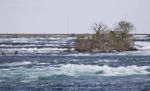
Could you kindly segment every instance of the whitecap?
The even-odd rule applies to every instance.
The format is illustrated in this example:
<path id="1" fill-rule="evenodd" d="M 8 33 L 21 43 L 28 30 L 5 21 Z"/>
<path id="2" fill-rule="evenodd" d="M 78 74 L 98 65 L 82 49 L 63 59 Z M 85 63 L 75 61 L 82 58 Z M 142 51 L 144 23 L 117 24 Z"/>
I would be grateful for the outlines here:
<path id="1" fill-rule="evenodd" d="M 143 41 L 145 42 L 141 41 L 137 41 L 136 43 L 135 41 L 135 47 L 140 50 L 145 50 L 149 49 L 150 51 L 150 42 L 148 41 Z"/>
<path id="2" fill-rule="evenodd" d="M 118 62 L 118 60 L 98 60 L 98 62 L 107 62 L 105 63 L 114 62 Z"/>
<path id="3" fill-rule="evenodd" d="M 20 66 L 32 64 L 30 61 L 24 61 L 20 62 L 16 62 L 6 63 L 0 64 L 0 66 Z"/>
<path id="4" fill-rule="evenodd" d="M 38 66 L 34 66 L 30 68 L 19 67 L 15 68 L 10 68 L 7 70 L 2 70 L 1 68 L 0 73 L 4 75 L 0 75 L 0 77 L 11 77 L 11 79 L 16 78 L 14 77 L 22 76 L 19 78 L 22 78 L 21 82 L 27 83 L 29 82 L 38 80 L 38 78 L 50 77 L 54 76 L 58 76 L 62 75 L 75 77 L 86 76 L 95 76 L 99 77 L 104 76 L 122 76 L 137 75 L 141 75 L 150 74 L 150 70 L 149 72 L 150 66 L 135 66 L 137 65 L 127 66 L 111 67 L 106 65 L 102 66 L 94 65 L 74 64 L 60 64 L 62 65 L 58 65 Z"/>

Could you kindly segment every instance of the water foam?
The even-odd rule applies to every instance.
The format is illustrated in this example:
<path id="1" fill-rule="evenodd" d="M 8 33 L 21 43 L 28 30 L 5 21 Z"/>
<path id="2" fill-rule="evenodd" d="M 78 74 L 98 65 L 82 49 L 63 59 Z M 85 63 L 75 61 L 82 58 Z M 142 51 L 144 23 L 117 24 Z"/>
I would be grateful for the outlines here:
<path id="1" fill-rule="evenodd" d="M 66 74 L 72 76 L 88 75 L 93 75 L 97 74 L 103 76 L 123 76 L 127 75 L 140 74 L 148 74 L 149 72 L 145 70 L 149 68 L 150 68 L 150 67 L 146 66 L 143 66 L 139 67 L 134 65 L 132 66 L 122 67 L 124 66 L 116 67 L 111 67 L 106 65 L 102 66 L 94 65 L 80 65 L 70 64 L 66 64 L 68 65 L 64 65 L 60 66 L 60 70 L 61 68 L 65 75 Z"/>
<path id="2" fill-rule="evenodd" d="M 8 63 L 0 64 L 0 66 L 20 66 L 32 64 L 30 61 L 25 61 L 21 62 L 16 62 Z"/>
<path id="3" fill-rule="evenodd" d="M 135 47 L 140 50 L 148 50 L 146 49 L 150 50 L 150 42 L 148 41 L 144 42 L 140 41 L 136 42 L 135 43 Z"/>
<path id="4" fill-rule="evenodd" d="M 150 71 L 147 69 L 150 69 L 150 67 L 148 66 L 138 66 L 134 65 L 130 66 L 123 67 L 125 66 L 115 67 L 111 67 L 106 65 L 102 66 L 94 65 L 88 65 L 80 64 L 82 65 L 76 64 L 60 64 L 62 65 L 58 65 L 40 66 L 36 66 L 29 68 L 20 67 L 7 69 L 2 69 L 1 68 L 0 73 L 4 75 L 1 75 L 0 77 L 11 77 L 11 79 L 13 79 L 12 77 L 16 78 L 14 77 L 23 76 L 19 78 L 22 78 L 21 82 L 27 82 L 39 80 L 37 79 L 40 78 L 55 76 L 63 75 L 76 77 L 81 76 L 98 76 L 96 77 L 105 76 L 122 76 L 135 75 L 139 75 L 150 74 Z"/>

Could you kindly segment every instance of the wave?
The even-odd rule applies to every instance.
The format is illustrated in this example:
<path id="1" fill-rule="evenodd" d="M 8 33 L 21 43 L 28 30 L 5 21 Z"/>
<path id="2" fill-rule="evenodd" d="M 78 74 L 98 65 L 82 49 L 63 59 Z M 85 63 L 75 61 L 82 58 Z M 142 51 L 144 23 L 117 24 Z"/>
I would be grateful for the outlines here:
<path id="1" fill-rule="evenodd" d="M 135 41 L 135 47 L 140 50 L 148 50 L 146 49 L 150 50 L 150 42 L 146 41 L 148 42 L 137 41 L 136 43 Z"/>
<path id="2" fill-rule="evenodd" d="M 62 73 L 65 74 L 72 76 L 88 75 L 93 75 L 97 74 L 103 76 L 123 76 L 127 75 L 140 74 L 145 74 L 149 73 L 149 72 L 145 70 L 150 68 L 150 67 L 146 66 L 143 66 L 139 67 L 134 65 L 132 66 L 122 67 L 124 66 L 116 67 L 111 67 L 106 65 L 102 66 L 94 65 L 80 65 L 72 64 L 68 64 L 66 65 L 62 65 L 58 68 L 61 69 Z"/>
<path id="3" fill-rule="evenodd" d="M 0 67 L 5 66 L 10 66 L 8 67 L 13 66 L 20 66 L 32 64 L 30 61 L 25 61 L 21 62 L 16 62 L 8 63 L 0 64 Z"/>
<path id="4" fill-rule="evenodd" d="M 130 66 L 123 67 L 125 66 L 115 67 L 111 67 L 106 65 L 102 66 L 94 65 L 86 65 L 80 64 L 82 65 L 74 64 L 62 64 L 60 65 L 39 66 L 35 66 L 30 68 L 19 67 L 15 68 L 3 69 L 0 70 L 0 74 L 4 74 L 2 75 L 0 75 L 0 77 L 11 77 L 11 79 L 13 79 L 12 77 L 15 77 L 22 76 L 21 82 L 26 82 L 35 81 L 41 78 L 64 75 L 67 76 L 79 77 L 80 76 L 98 76 L 96 77 L 105 76 L 122 76 L 135 75 L 150 74 L 150 70 L 149 72 L 150 67 L 148 66 L 138 66 L 134 65 Z M 17 75 L 19 76 L 16 76 Z"/>
<path id="5" fill-rule="evenodd" d="M 74 38 L 68 37 L 64 38 L 56 37 L 58 38 L 51 37 L 49 38 L 4 38 L 0 39 L 0 42 L 4 42 L 5 43 L 9 42 L 14 43 L 36 43 L 43 42 L 41 43 L 46 42 L 55 42 L 59 41 L 60 42 L 64 42 L 76 39 Z"/>
<path id="6" fill-rule="evenodd" d="M 15 52 L 23 54 L 21 53 L 59 53 L 69 49 L 65 48 L 59 48 L 55 47 L 53 48 L 15 48 L 7 49 L 3 49 L 0 51 L 1 53 L 1 51 L 6 53 L 7 54 L 12 54 L 10 53 L 15 54 Z"/>

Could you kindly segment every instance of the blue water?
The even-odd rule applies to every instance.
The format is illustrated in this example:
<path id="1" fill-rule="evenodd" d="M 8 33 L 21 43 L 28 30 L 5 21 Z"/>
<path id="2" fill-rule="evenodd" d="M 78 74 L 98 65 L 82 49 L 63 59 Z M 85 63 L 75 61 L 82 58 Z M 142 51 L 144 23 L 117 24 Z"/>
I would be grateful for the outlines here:
<path id="1" fill-rule="evenodd" d="M 0 66 L 0 90 L 3 91 L 37 91 L 81 91 L 116 91 L 150 91 L 150 61 L 149 63 L 150 56 L 142 56 L 120 55 L 113 55 L 109 56 L 105 55 L 95 56 L 79 56 L 61 55 L 57 54 L 59 55 L 50 55 L 40 56 L 36 55 L 32 56 L 33 55 L 27 56 L 0 56 L 0 61 L 1 65 Z"/>
<path id="2" fill-rule="evenodd" d="M 15 45 L 13 43 L 17 43 L 16 42 L 12 42 L 12 44 L 5 43 L 9 41 L 7 40 L 14 41 L 17 39 L 11 40 L 10 39 L 3 41 L 5 40 L 1 41 L 1 47 L 1 51 L 6 52 L 5 55 L 0 55 L 0 91 L 150 91 L 150 50 L 142 50 L 135 52 L 110 53 L 100 53 L 96 54 L 84 53 L 68 53 L 64 52 L 56 53 L 52 53 L 51 50 L 47 52 L 47 50 L 43 50 L 36 47 L 38 51 L 32 50 L 31 48 L 29 49 L 23 45 L 24 49 L 22 51 L 20 44 L 18 43 L 22 43 L 22 40 L 18 39 L 17 42 L 18 44 Z M 33 41 L 30 42 L 30 38 L 24 42 L 29 43 L 27 46 L 32 45 Z M 48 43 L 53 45 L 58 44 L 63 41 L 53 43 L 49 41 Z M 67 44 L 69 40 L 65 41 L 67 42 L 63 42 L 63 46 Z M 17 50 L 12 48 L 14 47 L 18 48 L 15 46 L 20 46 Z M 39 44 L 40 48 L 45 48 L 40 44 Z M 19 52 L 15 55 L 14 53 L 16 50 Z M 3 42 L 6 48 L 2 47 Z M 68 44 L 74 44 L 72 42 Z M 44 45 L 48 42 L 44 42 L 46 43 L 42 45 Z M 8 45 L 11 46 L 12 47 L 8 47 Z M 37 39 L 34 41 L 35 43 Z"/>

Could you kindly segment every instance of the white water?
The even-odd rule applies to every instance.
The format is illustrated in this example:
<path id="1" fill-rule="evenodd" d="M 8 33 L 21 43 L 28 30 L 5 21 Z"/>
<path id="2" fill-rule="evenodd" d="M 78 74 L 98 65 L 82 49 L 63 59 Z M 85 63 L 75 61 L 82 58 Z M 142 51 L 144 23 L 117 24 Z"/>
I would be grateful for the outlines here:
<path id="1" fill-rule="evenodd" d="M 1 44 L 0 47 L 6 47 L 6 48 L 2 48 L 1 49 L 0 53 L 3 52 L 1 53 L 5 52 L 7 54 L 12 54 L 10 53 L 14 54 L 17 50 L 18 53 L 58 53 L 68 50 L 67 48 L 59 48 L 57 47 L 68 45 L 67 41 L 75 38 L 70 37 L 58 38 L 56 38 L 52 37 L 50 38 L 6 38 L 0 39 L 0 42 L 4 43 L 6 42 L 10 43 L 9 42 L 15 43 L 19 42 L 18 43 L 30 43 L 29 44 L 22 45 L 17 44 L 19 45 L 7 44 Z M 133 55 L 131 54 L 136 55 L 150 55 L 150 42 L 148 41 L 135 41 L 135 46 L 138 50 L 139 51 L 127 52 L 115 53 L 115 55 Z M 71 54 L 66 56 L 92 56 L 93 54 L 92 55 L 89 53 L 84 54 L 81 53 L 77 54 Z M 107 55 L 114 55 L 114 53 L 107 53 Z M 74 41 L 70 42 L 69 44 L 73 45 Z M 100 54 L 96 54 L 96 55 L 100 56 L 98 55 L 103 55 L 103 53 L 98 53 Z M 139 38 L 144 38 L 146 37 L 142 36 Z M 140 37 L 138 35 L 137 38 L 138 38 Z M 42 44 L 44 41 L 44 45 Z M 10 47 L 12 48 L 7 48 L 8 47 Z M 105 52 L 104 56 L 106 54 Z M 33 44 L 30 44 L 31 43 L 33 43 Z M 34 44 L 35 43 L 36 43 L 38 44 Z M 37 48 L 40 47 L 42 48 Z M 29 48 L 30 47 L 32 48 Z"/>
<path id="2" fill-rule="evenodd" d="M 8 63 L 0 64 L 0 66 L 20 66 L 32 64 L 30 61 L 25 61 L 21 62 L 16 62 Z"/>
<path id="3" fill-rule="evenodd" d="M 18 53 L 54 53 L 61 52 L 67 50 L 67 48 L 39 48 L 41 49 L 35 48 L 12 48 L 14 49 L 10 48 L 12 49 L 4 49 L 2 50 L 6 52 L 4 53 L 15 53 L 15 51 L 18 51 Z"/>
<path id="4" fill-rule="evenodd" d="M 94 65 L 89 65 L 67 64 L 60 64 L 62 65 L 57 65 L 53 66 L 49 65 L 50 66 L 36 66 L 29 68 L 20 67 L 14 68 L 0 69 L 0 77 L 8 77 L 13 79 L 14 78 L 17 76 L 22 76 L 22 82 L 27 82 L 34 81 L 41 77 L 44 78 L 44 77 L 48 77 L 60 75 L 73 76 L 77 77 L 80 76 L 120 76 L 135 75 L 150 74 L 150 72 L 148 70 L 150 67 L 148 66 L 134 66 L 136 65 L 129 66 L 123 67 L 125 66 L 115 67 L 111 67 L 106 65 L 102 66 Z M 22 65 L 26 65 L 31 63 L 28 63 L 22 62 Z M 18 65 L 21 65 L 21 63 L 18 63 Z M 11 64 L 9 65 L 13 65 L 15 64 Z M 4 64 L 7 65 L 9 64 Z"/>
<path id="5" fill-rule="evenodd" d="M 148 41 L 146 42 L 140 41 L 136 42 L 135 43 L 135 47 L 140 50 L 150 50 L 150 42 Z"/>

